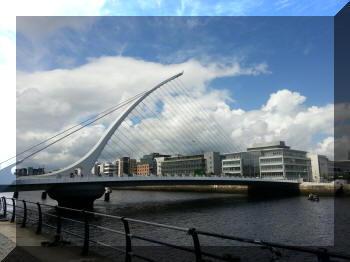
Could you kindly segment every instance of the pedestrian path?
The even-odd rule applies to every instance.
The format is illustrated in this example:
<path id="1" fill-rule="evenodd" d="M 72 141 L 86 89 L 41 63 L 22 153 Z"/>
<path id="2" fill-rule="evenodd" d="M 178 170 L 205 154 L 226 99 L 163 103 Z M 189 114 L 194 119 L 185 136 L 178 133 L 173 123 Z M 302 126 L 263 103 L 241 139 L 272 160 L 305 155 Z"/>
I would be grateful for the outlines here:
<path id="1" fill-rule="evenodd" d="M 30 228 L 22 228 L 18 225 L 6 221 L 4 222 L 0 222 L 0 261 L 8 262 L 17 261 L 44 262 L 48 261 L 53 262 L 81 262 L 85 261 L 92 262 L 98 261 L 105 262 L 109 262 L 113 260 L 95 254 L 91 254 L 88 256 L 81 256 L 81 248 L 73 245 L 62 245 L 50 247 L 41 246 L 41 242 L 47 241 L 51 241 L 53 237 L 44 234 L 36 235 L 34 229 Z"/>

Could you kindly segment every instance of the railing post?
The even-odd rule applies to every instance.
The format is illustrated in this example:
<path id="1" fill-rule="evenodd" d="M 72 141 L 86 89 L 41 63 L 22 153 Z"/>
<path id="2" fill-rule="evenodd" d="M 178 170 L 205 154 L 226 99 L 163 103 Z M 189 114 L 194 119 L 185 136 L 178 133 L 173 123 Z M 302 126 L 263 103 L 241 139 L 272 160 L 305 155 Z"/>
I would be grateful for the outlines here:
<path id="1" fill-rule="evenodd" d="M 55 239 L 55 240 L 53 241 L 58 242 L 61 240 L 61 227 L 62 225 L 61 216 L 58 206 L 56 206 L 57 220 L 57 225 Z"/>
<path id="2" fill-rule="evenodd" d="M 3 206 L 3 214 L 6 219 L 7 213 L 7 205 L 6 198 L 4 197 L 2 197 L 3 201 L 2 200 L 3 204 L 2 202 Z"/>
<path id="3" fill-rule="evenodd" d="M 38 225 L 37 227 L 36 234 L 41 234 L 42 228 L 42 214 L 41 207 L 39 202 L 36 203 L 38 207 Z"/>
<path id="4" fill-rule="evenodd" d="M 13 223 L 15 220 L 16 207 L 15 200 L 16 199 L 12 198 L 13 207 L 11 221 L 9 222 Z"/>
<path id="5" fill-rule="evenodd" d="M 194 247 L 196 259 L 196 262 L 200 262 L 202 261 L 202 257 L 200 244 L 199 240 L 198 235 L 195 228 L 191 228 L 188 230 L 188 234 L 192 236 Z"/>
<path id="6" fill-rule="evenodd" d="M 126 242 L 126 246 L 125 261 L 127 262 L 131 262 L 131 258 L 132 258 L 131 254 L 132 250 L 131 239 L 130 230 L 128 221 L 123 217 L 122 216 L 121 220 L 123 223 L 125 232 Z"/>
<path id="7" fill-rule="evenodd" d="M 22 200 L 24 209 L 23 214 L 23 218 L 21 226 L 22 228 L 26 226 L 27 216 L 27 210 L 26 201 L 24 200 Z"/>
<path id="8" fill-rule="evenodd" d="M 85 210 L 82 211 L 84 218 L 84 242 L 83 246 L 82 255 L 87 255 L 89 251 L 89 223 L 87 215 L 85 211 Z"/>

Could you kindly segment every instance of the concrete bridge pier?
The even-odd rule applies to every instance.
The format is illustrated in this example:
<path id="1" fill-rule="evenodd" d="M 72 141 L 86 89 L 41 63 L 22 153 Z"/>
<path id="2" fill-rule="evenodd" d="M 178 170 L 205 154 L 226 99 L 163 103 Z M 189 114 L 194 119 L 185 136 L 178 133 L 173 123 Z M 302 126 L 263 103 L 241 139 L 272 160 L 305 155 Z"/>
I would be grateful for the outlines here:
<path id="1" fill-rule="evenodd" d="M 97 199 L 104 195 L 105 189 L 104 185 L 94 184 L 87 184 L 71 185 L 67 184 L 65 185 L 56 185 L 51 188 L 47 191 L 48 195 L 53 199 L 57 201 L 59 206 L 79 209 L 92 210 L 93 208 L 93 202 Z"/>
<path id="2" fill-rule="evenodd" d="M 248 195 L 254 197 L 277 197 L 292 196 L 300 195 L 299 184 L 290 183 L 290 184 L 286 183 L 280 184 L 282 183 L 267 183 L 266 185 L 262 185 L 252 184 L 248 186 Z"/>

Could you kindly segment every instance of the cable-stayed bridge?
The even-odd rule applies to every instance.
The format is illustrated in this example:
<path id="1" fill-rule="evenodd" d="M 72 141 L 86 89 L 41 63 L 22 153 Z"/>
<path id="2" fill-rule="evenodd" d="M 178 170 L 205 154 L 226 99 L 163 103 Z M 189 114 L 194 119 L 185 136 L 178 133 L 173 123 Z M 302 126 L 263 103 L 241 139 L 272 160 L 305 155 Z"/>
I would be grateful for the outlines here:
<path id="1" fill-rule="evenodd" d="M 102 120 L 101 126 L 105 127 L 104 133 L 91 149 L 75 162 L 62 168 L 56 166 L 56 170 L 42 175 L 17 177 L 16 183 L 8 186 L 2 186 L 2 191 L 45 190 L 63 206 L 75 206 L 91 207 L 95 199 L 102 196 L 106 186 L 171 185 L 248 185 L 251 191 L 272 192 L 296 192 L 299 184 L 295 181 L 280 181 L 255 178 L 245 178 L 210 176 L 170 176 L 128 177 L 127 174 L 118 176 L 106 177 L 96 173 L 95 164 L 101 162 L 115 161 L 118 157 L 127 156 L 138 158 L 151 152 L 162 152 L 169 155 L 180 154 L 186 155 L 208 152 L 234 152 L 241 151 L 242 147 L 238 143 L 234 143 L 228 134 L 203 107 L 197 102 L 179 79 L 184 73 L 178 73 L 155 86 L 148 91 L 142 92 L 131 98 L 51 137 L 27 149 L 16 155 L 16 167 L 33 165 L 36 161 L 46 161 L 55 166 L 52 149 L 59 144 L 69 145 L 69 139 L 76 139 L 82 136 L 81 131 L 92 126 L 98 126 L 97 121 Z M 112 121 L 113 113 L 118 113 L 117 117 Z"/>

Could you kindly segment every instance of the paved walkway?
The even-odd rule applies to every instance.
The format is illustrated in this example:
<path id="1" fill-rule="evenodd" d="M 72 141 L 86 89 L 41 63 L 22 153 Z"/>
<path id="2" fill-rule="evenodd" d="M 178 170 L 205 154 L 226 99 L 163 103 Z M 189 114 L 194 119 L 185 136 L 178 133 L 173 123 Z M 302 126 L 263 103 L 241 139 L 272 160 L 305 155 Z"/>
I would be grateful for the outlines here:
<path id="1" fill-rule="evenodd" d="M 96 262 L 94 261 L 109 262 L 113 260 L 94 254 L 87 256 L 81 256 L 81 248 L 76 246 L 69 245 L 50 247 L 41 246 L 41 242 L 53 240 L 51 236 L 43 234 L 37 236 L 32 228 L 20 228 L 20 226 L 7 221 L 5 222 L 0 222 L 0 261 L 9 262 L 15 261 L 18 262 L 44 262 L 48 261 L 53 262 Z"/>

